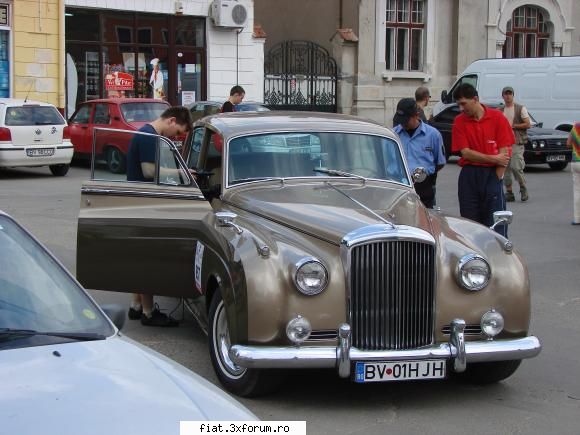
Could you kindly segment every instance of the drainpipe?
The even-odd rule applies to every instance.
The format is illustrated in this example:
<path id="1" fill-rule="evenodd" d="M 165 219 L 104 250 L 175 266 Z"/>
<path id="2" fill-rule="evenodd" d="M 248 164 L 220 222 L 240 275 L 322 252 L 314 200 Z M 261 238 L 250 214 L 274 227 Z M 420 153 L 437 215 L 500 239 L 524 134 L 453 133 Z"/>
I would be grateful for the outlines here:
<path id="1" fill-rule="evenodd" d="M 58 99 L 57 106 L 62 109 L 64 117 L 67 118 L 66 95 L 66 76 L 65 78 L 66 65 L 65 30 L 65 0 L 59 0 L 58 4 L 59 12 L 59 47 L 58 51 L 59 59 L 59 70 Z"/>

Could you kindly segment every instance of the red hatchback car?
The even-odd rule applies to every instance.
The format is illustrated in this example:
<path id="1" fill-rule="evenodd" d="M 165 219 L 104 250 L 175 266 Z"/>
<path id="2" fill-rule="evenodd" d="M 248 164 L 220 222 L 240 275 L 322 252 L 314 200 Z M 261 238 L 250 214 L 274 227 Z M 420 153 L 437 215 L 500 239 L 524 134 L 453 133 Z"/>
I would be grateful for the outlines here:
<path id="1" fill-rule="evenodd" d="M 169 103 L 161 100 L 142 98 L 113 98 L 109 99 L 98 99 L 85 102 L 80 105 L 69 120 L 69 126 L 71 141 L 74 147 L 74 154 L 76 158 L 90 158 L 92 152 L 93 132 L 94 127 L 118 129 L 134 131 L 159 117 L 163 111 L 170 107 Z M 101 132 L 96 143 L 96 155 L 105 160 L 109 171 L 116 173 L 124 173 L 126 168 L 126 157 L 130 143 L 131 135 L 111 132 Z"/>

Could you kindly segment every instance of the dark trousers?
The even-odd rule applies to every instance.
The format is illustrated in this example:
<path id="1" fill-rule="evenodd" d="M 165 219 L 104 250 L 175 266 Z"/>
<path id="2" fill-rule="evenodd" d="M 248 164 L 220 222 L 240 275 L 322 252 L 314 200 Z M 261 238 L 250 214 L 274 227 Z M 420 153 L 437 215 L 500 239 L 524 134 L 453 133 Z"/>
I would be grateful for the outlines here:
<path id="1" fill-rule="evenodd" d="M 495 167 L 484 167 L 480 166 L 466 165 L 461 170 L 458 181 L 458 194 L 461 216 L 478 222 L 488 227 L 493 225 L 493 213 L 496 211 L 505 210 L 505 200 L 502 181 L 497 178 Z M 495 231 L 507 238 L 507 226 L 502 224 L 496 227 Z"/>
<path id="2" fill-rule="evenodd" d="M 423 204 L 428 208 L 432 208 L 435 204 L 435 191 L 436 175 L 438 174 L 428 175 L 424 181 L 419 183 L 415 183 L 414 187 L 416 192 L 419 196 Z"/>

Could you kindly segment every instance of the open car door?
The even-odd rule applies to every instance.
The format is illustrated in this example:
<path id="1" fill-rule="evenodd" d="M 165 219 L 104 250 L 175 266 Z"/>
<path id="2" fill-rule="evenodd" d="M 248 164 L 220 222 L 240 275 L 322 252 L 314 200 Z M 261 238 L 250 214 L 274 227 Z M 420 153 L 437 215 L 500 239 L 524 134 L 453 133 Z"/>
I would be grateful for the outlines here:
<path id="1" fill-rule="evenodd" d="M 126 130 L 115 130 L 115 134 L 134 135 L 145 134 L 155 141 L 155 178 L 151 181 L 126 181 L 126 174 L 113 174 L 104 167 L 95 167 L 94 152 L 91 168 L 91 180 L 83 183 L 77 237 L 77 278 L 85 288 L 126 292 L 148 293 L 160 295 L 191 298 L 199 295 L 194 284 L 194 263 L 196 240 L 204 241 L 210 231 L 204 230 L 204 217 L 212 210 L 187 168 L 183 159 L 173 143 L 164 137 Z M 112 129 L 95 129 L 93 144 L 97 143 L 99 134 L 111 133 Z"/>

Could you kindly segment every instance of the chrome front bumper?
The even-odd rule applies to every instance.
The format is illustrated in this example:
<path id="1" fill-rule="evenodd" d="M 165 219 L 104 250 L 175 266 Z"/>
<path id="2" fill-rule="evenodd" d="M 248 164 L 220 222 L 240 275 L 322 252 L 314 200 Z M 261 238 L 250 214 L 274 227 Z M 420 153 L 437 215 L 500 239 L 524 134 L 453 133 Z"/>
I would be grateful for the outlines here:
<path id="1" fill-rule="evenodd" d="M 454 372 L 464 372 L 468 363 L 525 359 L 538 355 L 541 350 L 541 345 L 537 337 L 531 336 L 515 339 L 506 339 L 464 342 L 465 321 L 457 319 L 452 322 L 449 342 L 430 347 L 408 350 L 366 351 L 351 347 L 351 330 L 349 324 L 342 324 L 339 329 L 339 345 L 335 347 L 273 347 L 234 345 L 230 350 L 230 357 L 236 365 L 247 368 L 336 368 L 340 377 L 350 377 L 352 361 L 390 361 L 440 359 L 452 360 Z"/>

